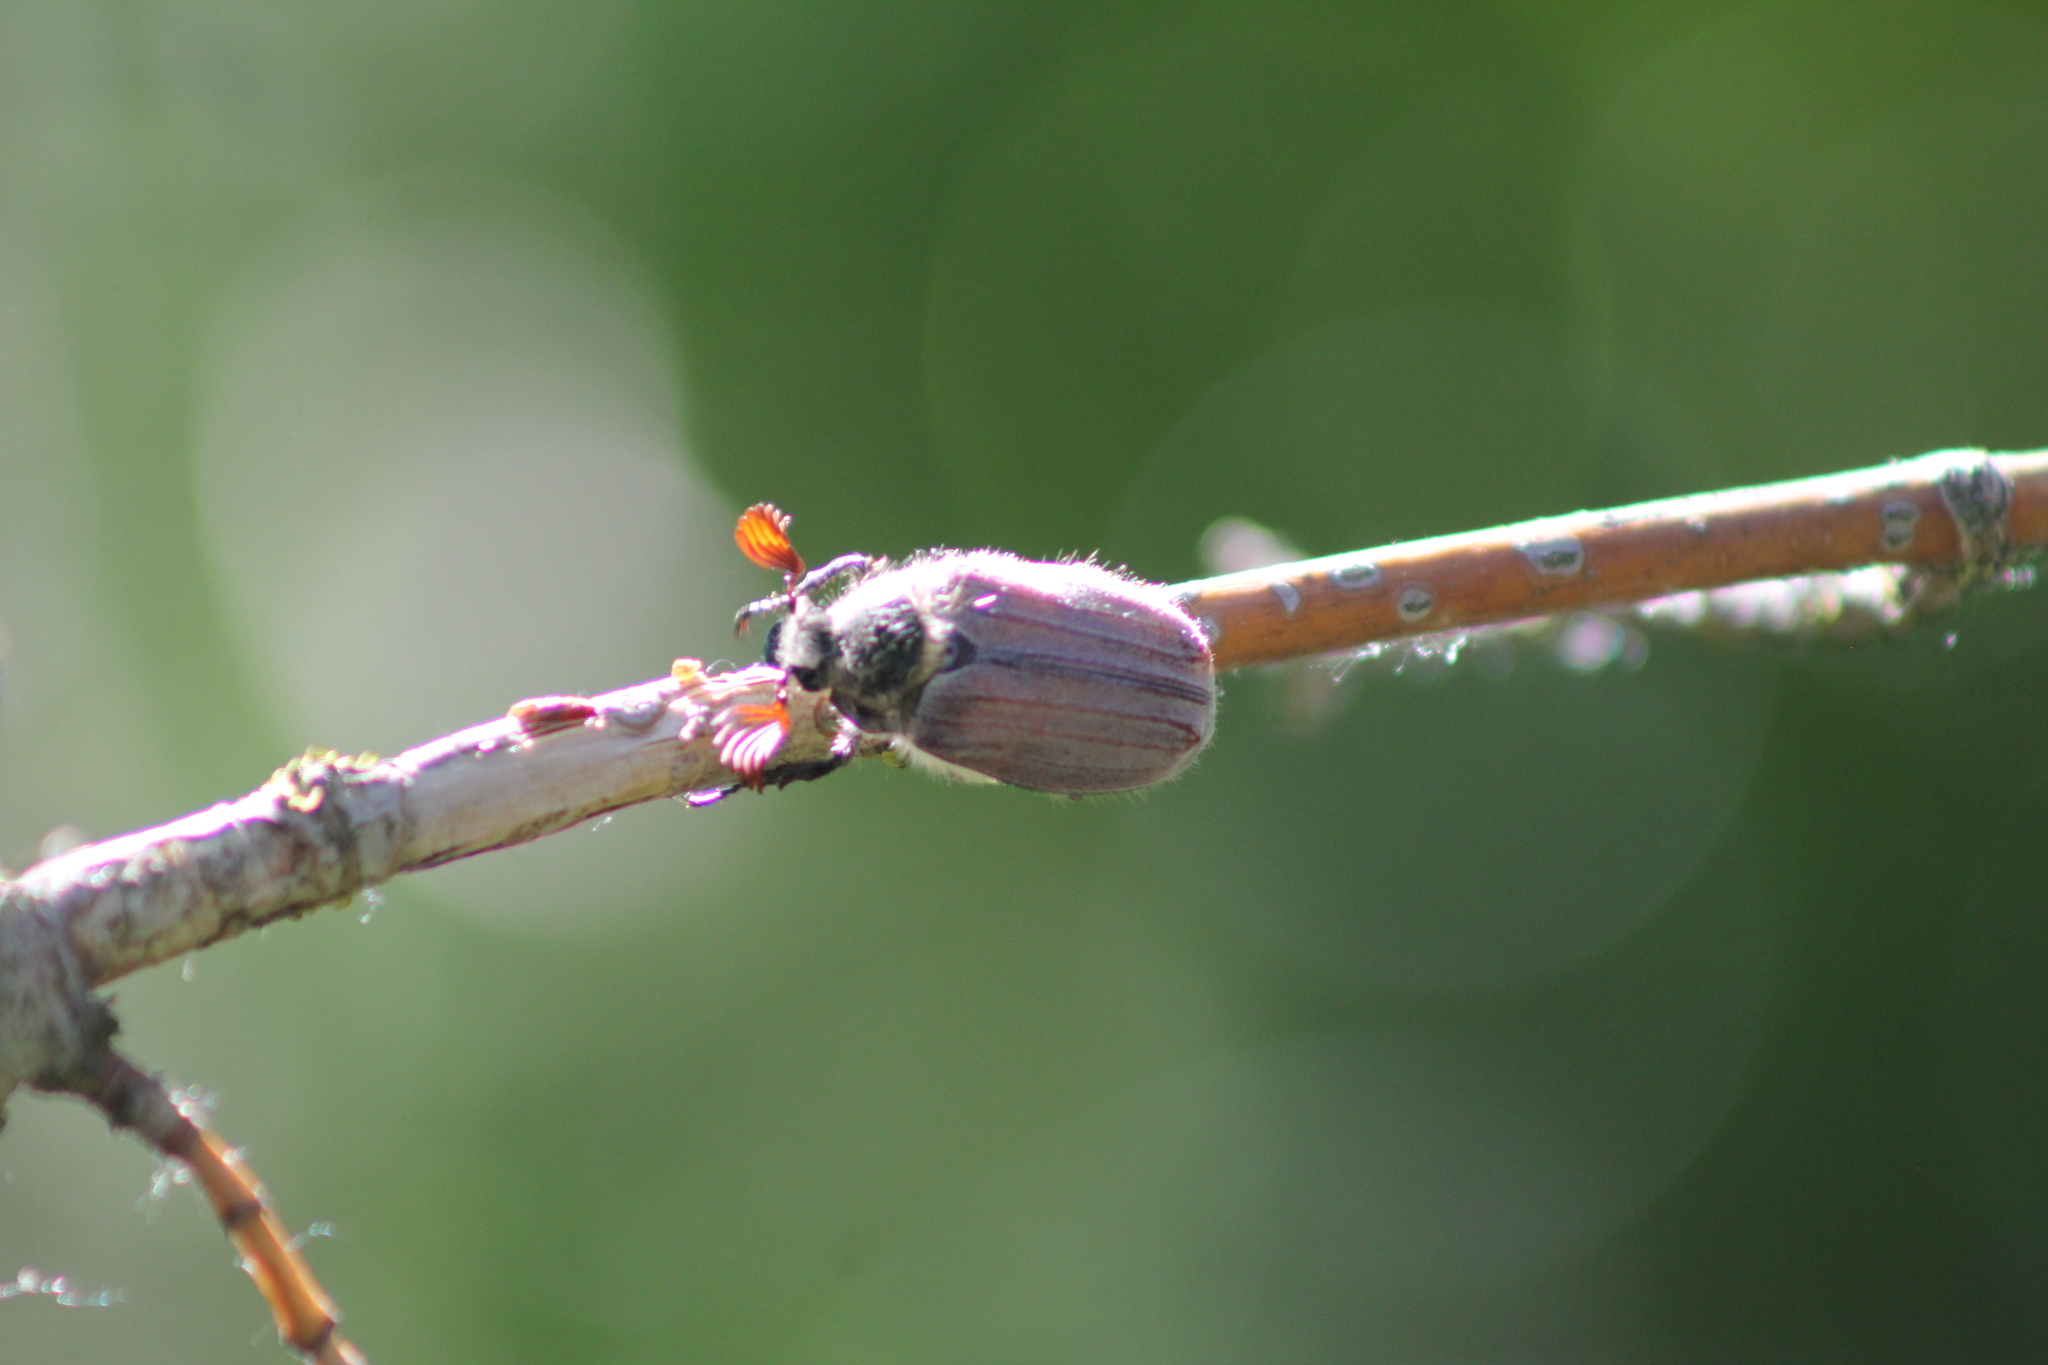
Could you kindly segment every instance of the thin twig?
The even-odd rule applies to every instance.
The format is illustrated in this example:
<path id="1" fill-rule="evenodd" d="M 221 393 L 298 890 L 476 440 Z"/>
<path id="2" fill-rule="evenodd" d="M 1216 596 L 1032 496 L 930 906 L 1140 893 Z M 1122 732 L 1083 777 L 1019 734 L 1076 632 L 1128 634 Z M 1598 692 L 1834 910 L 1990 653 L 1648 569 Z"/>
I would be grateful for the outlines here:
<path id="1" fill-rule="evenodd" d="M 337 1332 L 339 1315 L 268 1203 L 267 1192 L 234 1150 L 179 1106 L 160 1081 L 107 1048 L 90 1072 L 53 1088 L 78 1094 L 101 1111 L 113 1127 L 133 1131 L 160 1155 L 183 1164 L 191 1173 L 273 1313 L 281 1341 L 314 1365 L 368 1365 L 365 1357 Z"/>
<path id="2" fill-rule="evenodd" d="M 1209 629 L 1218 670 L 1301 658 L 1397 638 L 1660 597 L 1679 592 L 1881 563 L 1963 567 L 1965 576 L 1993 567 L 2012 551 L 2048 543 L 2048 452 L 1993 456 L 1972 452 L 1945 452 L 1871 469 L 1564 516 L 1282 565 L 1177 585 L 1182 601 Z M 1993 498 L 1972 500 L 1968 481 L 1986 476 L 2009 496 L 1988 522 L 1977 516 Z"/>

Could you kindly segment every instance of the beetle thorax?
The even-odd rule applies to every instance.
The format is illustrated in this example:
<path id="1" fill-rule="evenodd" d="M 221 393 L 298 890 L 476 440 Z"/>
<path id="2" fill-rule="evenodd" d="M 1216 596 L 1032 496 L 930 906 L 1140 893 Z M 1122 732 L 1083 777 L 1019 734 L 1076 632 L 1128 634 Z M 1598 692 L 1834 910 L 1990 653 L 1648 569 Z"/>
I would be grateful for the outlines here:
<path id="1" fill-rule="evenodd" d="M 924 584 L 914 570 L 896 570 L 863 581 L 823 612 L 830 641 L 830 659 L 825 663 L 823 680 L 840 710 L 865 731 L 899 733 L 905 731 L 925 683 L 944 665 L 951 628 L 933 614 L 924 599 Z"/>

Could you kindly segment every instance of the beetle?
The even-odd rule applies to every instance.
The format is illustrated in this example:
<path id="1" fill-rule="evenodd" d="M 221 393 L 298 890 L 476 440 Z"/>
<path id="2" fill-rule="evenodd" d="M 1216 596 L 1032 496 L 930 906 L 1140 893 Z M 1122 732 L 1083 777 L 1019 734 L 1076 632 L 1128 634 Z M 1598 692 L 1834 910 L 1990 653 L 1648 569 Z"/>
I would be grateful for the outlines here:
<path id="1" fill-rule="evenodd" d="M 993 550 L 921 552 L 899 565 L 853 553 L 808 571 L 787 538 L 788 516 L 769 504 L 757 504 L 741 516 L 734 539 L 752 563 L 785 573 L 785 590 L 739 611 L 737 632 L 758 616 L 783 613 L 768 634 L 764 658 L 803 691 L 825 693 L 853 728 L 888 740 L 913 763 L 960 777 L 1073 796 L 1133 790 L 1167 780 L 1187 768 L 1213 734 L 1217 689 L 1209 644 L 1201 628 L 1165 589 L 1086 561 L 1040 562 Z M 788 727 L 781 701 L 755 719 Z"/>

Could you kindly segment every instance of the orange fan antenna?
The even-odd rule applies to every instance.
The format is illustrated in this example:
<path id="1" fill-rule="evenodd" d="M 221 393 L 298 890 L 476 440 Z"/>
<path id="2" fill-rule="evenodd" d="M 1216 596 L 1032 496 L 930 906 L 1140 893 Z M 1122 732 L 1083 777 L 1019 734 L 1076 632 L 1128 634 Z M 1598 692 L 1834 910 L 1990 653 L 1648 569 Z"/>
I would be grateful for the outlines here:
<path id="1" fill-rule="evenodd" d="M 739 518 L 735 531 L 735 542 L 747 559 L 759 567 L 783 572 L 792 581 L 803 574 L 805 565 L 785 534 L 792 518 L 771 504 L 761 503 L 749 507 Z"/>
<path id="2" fill-rule="evenodd" d="M 786 678 L 774 701 L 763 705 L 742 705 L 733 708 L 728 719 L 729 730 L 721 736 L 719 757 L 751 790 L 759 791 L 763 788 L 767 769 L 784 744 L 792 728 L 791 720 L 783 690 L 787 685 Z"/>

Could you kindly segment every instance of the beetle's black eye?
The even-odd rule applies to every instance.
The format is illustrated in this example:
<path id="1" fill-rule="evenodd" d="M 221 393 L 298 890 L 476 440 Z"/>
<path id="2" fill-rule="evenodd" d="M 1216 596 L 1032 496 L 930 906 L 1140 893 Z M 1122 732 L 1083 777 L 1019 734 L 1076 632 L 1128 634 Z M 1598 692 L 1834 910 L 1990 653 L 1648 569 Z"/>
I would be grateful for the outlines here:
<path id="1" fill-rule="evenodd" d="M 770 664 L 780 664 L 780 644 L 786 618 L 779 618 L 769 628 L 766 634 L 764 646 L 763 661 Z"/>
<path id="2" fill-rule="evenodd" d="M 828 669 L 837 652 L 837 643 L 825 612 L 815 611 L 798 618 L 786 618 L 782 624 L 788 627 L 783 633 L 784 645 L 776 661 L 786 668 L 799 686 L 808 691 L 824 691 L 828 685 Z"/>

